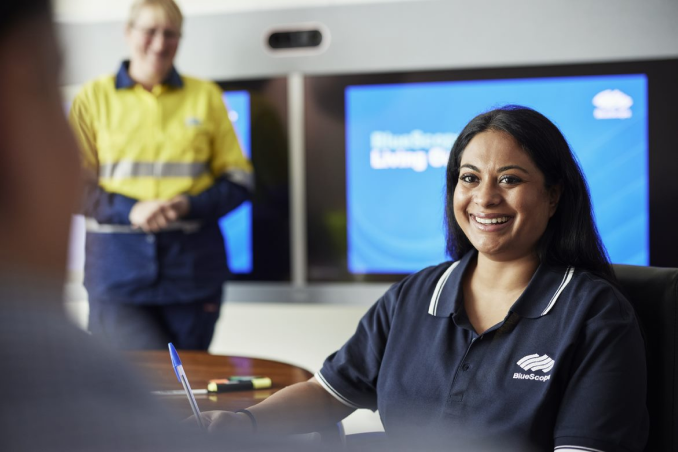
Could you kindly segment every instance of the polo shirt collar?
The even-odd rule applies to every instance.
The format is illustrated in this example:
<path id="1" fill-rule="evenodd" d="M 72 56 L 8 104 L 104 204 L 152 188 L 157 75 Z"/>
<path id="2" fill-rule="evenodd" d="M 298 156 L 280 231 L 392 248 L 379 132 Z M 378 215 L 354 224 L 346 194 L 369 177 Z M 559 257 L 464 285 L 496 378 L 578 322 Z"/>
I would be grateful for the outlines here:
<path id="1" fill-rule="evenodd" d="M 541 263 L 524 292 L 513 305 L 509 311 L 522 317 L 529 318 L 538 318 L 547 314 L 554 306 L 563 290 L 570 282 L 574 273 L 574 267 L 551 267 Z M 464 311 L 462 278 L 469 265 L 477 255 L 477 250 L 472 250 L 464 255 L 460 260 L 452 263 L 439 279 L 437 283 L 428 307 L 428 313 L 437 317 L 448 317 Z"/>
<path id="2" fill-rule="evenodd" d="M 469 251 L 458 261 L 452 263 L 439 279 L 437 283 L 430 302 L 428 313 L 438 317 L 448 317 L 451 315 L 455 315 L 464 310 L 463 301 L 462 278 L 469 264 L 476 256 L 476 250 Z"/>
<path id="3" fill-rule="evenodd" d="M 124 60 L 121 64 L 115 78 L 115 89 L 124 89 L 133 87 L 136 83 L 129 75 L 129 60 Z M 163 83 L 172 87 L 179 88 L 183 88 L 183 82 L 180 76 L 173 65 L 170 71 Z"/>

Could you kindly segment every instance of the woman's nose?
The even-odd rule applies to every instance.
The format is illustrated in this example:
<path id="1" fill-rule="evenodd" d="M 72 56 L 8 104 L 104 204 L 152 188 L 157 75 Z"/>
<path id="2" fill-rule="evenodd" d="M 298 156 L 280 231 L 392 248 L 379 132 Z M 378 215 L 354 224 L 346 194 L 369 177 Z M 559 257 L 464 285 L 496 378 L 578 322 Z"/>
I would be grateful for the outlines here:
<path id="1" fill-rule="evenodd" d="M 157 32 L 153 35 L 151 43 L 151 47 L 156 50 L 162 50 L 166 45 L 168 40 L 164 37 L 163 33 L 157 33 Z"/>
<path id="2" fill-rule="evenodd" d="M 474 191 L 473 198 L 473 202 L 480 206 L 484 207 L 489 206 L 493 206 L 497 205 L 501 203 L 501 195 L 498 187 L 496 183 L 483 181 L 478 185 Z"/>

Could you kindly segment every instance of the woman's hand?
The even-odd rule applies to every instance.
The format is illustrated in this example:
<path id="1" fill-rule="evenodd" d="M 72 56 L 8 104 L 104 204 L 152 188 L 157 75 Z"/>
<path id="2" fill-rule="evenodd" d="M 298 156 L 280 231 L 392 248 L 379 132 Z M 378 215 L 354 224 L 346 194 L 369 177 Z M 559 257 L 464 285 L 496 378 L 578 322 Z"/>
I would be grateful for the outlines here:
<path id="1" fill-rule="evenodd" d="M 246 436 L 256 433 L 265 436 L 281 436 L 322 431 L 329 428 L 335 428 L 336 424 L 355 410 L 345 405 L 324 389 L 313 376 L 310 380 L 283 388 L 256 405 L 249 408 L 250 413 L 256 420 L 256 426 L 247 414 L 224 411 L 208 411 L 201 414 L 202 425 L 211 433 L 224 432 L 235 435 Z M 193 416 L 185 421 L 197 426 L 196 420 Z"/>
<path id="2" fill-rule="evenodd" d="M 189 198 L 185 195 L 178 195 L 168 201 L 168 206 L 174 211 L 178 218 L 182 218 L 188 214 L 190 210 L 190 203 Z"/>
<path id="3" fill-rule="evenodd" d="M 188 214 L 190 210 L 190 202 L 187 196 L 183 195 L 178 195 L 168 201 L 152 200 L 137 202 L 132 208 L 129 215 L 129 219 L 133 227 L 142 229 L 145 233 L 153 233 L 158 232 L 166 228 L 168 224 L 181 218 Z"/>
<path id="4" fill-rule="evenodd" d="M 236 413 L 228 411 L 209 411 L 201 413 L 201 419 L 203 424 L 209 432 L 227 432 L 242 435 L 254 434 L 254 429 L 251 421 L 248 416 L 242 413 Z M 195 423 L 195 418 L 192 416 L 185 421 Z"/>
<path id="5" fill-rule="evenodd" d="M 129 218 L 130 222 L 134 227 L 142 229 L 145 233 L 158 232 L 167 227 L 170 222 L 175 221 L 178 217 L 176 212 L 165 201 L 153 200 L 147 201 L 140 201 L 135 204 L 130 211 Z"/>

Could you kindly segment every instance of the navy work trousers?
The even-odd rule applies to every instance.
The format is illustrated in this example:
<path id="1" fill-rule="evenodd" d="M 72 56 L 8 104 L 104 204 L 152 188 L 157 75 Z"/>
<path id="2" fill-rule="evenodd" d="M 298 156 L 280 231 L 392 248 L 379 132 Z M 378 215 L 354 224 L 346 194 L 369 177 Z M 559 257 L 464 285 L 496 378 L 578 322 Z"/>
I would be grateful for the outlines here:
<path id="1" fill-rule="evenodd" d="M 166 349 L 168 343 L 172 342 L 177 349 L 192 350 L 207 350 L 213 337 L 214 330 L 221 308 L 221 295 L 213 300 L 188 303 L 155 305 L 126 304 L 105 302 L 89 299 L 89 331 L 113 347 L 124 350 Z"/>

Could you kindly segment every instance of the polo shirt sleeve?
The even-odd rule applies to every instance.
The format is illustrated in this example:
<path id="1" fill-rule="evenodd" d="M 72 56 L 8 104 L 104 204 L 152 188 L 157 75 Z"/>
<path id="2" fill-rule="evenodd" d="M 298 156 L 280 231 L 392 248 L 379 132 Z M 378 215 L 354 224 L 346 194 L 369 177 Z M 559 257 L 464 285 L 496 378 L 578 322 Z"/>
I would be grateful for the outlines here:
<path id="1" fill-rule="evenodd" d="M 83 199 L 81 205 L 81 214 L 94 219 L 99 223 L 114 224 L 130 224 L 129 214 L 137 200 L 120 194 L 106 192 L 98 183 L 99 161 L 96 140 L 97 131 L 93 114 L 91 107 L 96 98 L 91 84 L 82 89 L 73 100 L 69 113 L 69 122 L 80 148 L 81 163 L 84 176 L 84 184 Z"/>
<path id="2" fill-rule="evenodd" d="M 568 383 L 564 394 L 554 430 L 555 450 L 560 452 L 573 451 L 642 451 L 647 440 L 648 428 L 648 416 L 646 408 L 646 388 L 647 380 L 644 344 L 632 306 L 610 285 L 596 293 L 594 302 L 591 306 L 587 322 L 583 326 L 574 356 Z"/>
<path id="3" fill-rule="evenodd" d="M 371 307 L 361 320 L 353 336 L 346 342 L 342 348 L 328 357 L 324 363 L 322 369 L 316 374 L 316 378 L 329 393 L 342 403 L 352 408 L 365 408 L 375 411 L 377 407 L 377 383 L 382 360 L 390 331 L 394 308 L 400 285 L 394 285 Z"/>
<path id="4" fill-rule="evenodd" d="M 232 182 L 225 176 L 218 177 L 211 187 L 195 196 L 189 196 L 190 210 L 185 219 L 195 219 L 210 220 L 217 219 L 225 215 L 237 207 L 245 201 L 251 199 L 251 194 L 249 190 L 241 185 Z"/>
<path id="5" fill-rule="evenodd" d="M 215 179 L 214 183 L 211 187 L 196 195 L 189 197 L 190 205 L 190 211 L 186 218 L 208 220 L 220 218 L 251 198 L 254 183 L 251 164 L 243 154 L 236 134 L 221 96 L 221 90 L 216 84 L 205 82 L 210 108 L 210 121 L 213 125 L 212 148 L 212 156 L 210 162 L 210 167 Z"/>
<path id="6" fill-rule="evenodd" d="M 80 148 L 81 161 L 83 170 L 94 175 L 98 174 L 99 163 L 98 154 L 96 146 L 96 128 L 94 124 L 93 114 L 90 110 L 90 105 L 93 96 L 90 86 L 86 86 L 74 98 L 70 107 L 68 119 L 72 130 L 76 138 Z"/>

